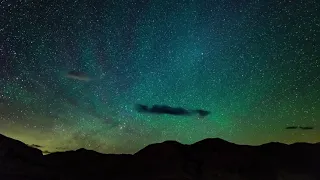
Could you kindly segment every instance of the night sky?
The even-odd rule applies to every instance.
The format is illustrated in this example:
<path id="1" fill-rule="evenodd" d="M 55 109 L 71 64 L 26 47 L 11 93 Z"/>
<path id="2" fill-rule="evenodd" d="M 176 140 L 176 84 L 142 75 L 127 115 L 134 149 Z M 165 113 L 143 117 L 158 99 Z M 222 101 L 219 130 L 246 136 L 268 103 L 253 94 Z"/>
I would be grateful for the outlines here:
<path id="1" fill-rule="evenodd" d="M 256 145 L 273 141 L 288 143 L 301 142 L 320 142 L 320 4 L 315 0 L 280 1 L 272 0 L 148 0 L 104 0 L 80 1 L 1 0 L 0 8 L 0 133 L 51 152 L 85 148 L 107 153 L 133 153 L 151 143 L 173 140 L 189 144 L 205 138 L 213 138 L 218 137 L 234 143 Z M 157 104 L 190 109 L 202 109 L 212 112 L 205 117 L 162 114 L 140 113 L 135 108 L 136 103 L 151 106 Z M 308 126 L 314 129 L 289 128 L 290 126 Z"/>

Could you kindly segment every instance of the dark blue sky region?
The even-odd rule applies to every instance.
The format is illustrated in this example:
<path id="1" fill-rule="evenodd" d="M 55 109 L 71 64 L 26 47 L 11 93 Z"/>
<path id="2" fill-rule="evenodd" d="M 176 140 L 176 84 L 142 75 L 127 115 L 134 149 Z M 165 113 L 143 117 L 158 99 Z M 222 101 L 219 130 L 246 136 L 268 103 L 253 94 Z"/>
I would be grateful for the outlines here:
<path id="1" fill-rule="evenodd" d="M 16 138 L 30 144 L 42 145 L 42 150 L 53 151 L 74 149 L 82 147 L 106 153 L 133 153 L 148 144 L 168 140 L 175 140 L 185 143 L 192 143 L 204 138 L 217 137 L 240 144 L 258 144 L 274 141 L 289 143 L 301 141 L 306 142 L 320 142 L 319 124 L 320 112 L 320 85 L 319 80 L 320 58 L 320 5 L 315 0 L 305 1 L 273 1 L 263 0 L 233 1 L 203 0 L 166 1 L 160 0 L 94 1 L 4 1 L 0 2 L 0 84 L 0 133 Z M 190 109 L 203 109 L 211 112 L 206 117 L 140 113 L 135 110 L 136 104 L 152 105 L 159 104 Z M 286 129 L 287 126 L 313 126 L 312 130 Z"/>

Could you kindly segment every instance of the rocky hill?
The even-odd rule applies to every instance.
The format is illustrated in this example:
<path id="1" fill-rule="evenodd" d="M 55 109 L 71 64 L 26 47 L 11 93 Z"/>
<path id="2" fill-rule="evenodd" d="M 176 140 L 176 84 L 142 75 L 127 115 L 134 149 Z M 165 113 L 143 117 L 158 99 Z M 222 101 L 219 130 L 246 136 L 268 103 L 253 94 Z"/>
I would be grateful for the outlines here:
<path id="1" fill-rule="evenodd" d="M 219 139 L 206 139 L 190 145 L 186 145 L 173 141 L 166 141 L 162 143 L 152 144 L 132 155 L 125 155 L 103 154 L 94 151 L 83 149 L 72 151 L 62 152 L 43 155 L 40 150 L 31 147 L 21 142 L 7 137 L 0 134 L 0 179 L 17 180 L 38 180 L 53 179 L 61 180 L 84 179 L 99 179 L 118 180 L 122 179 L 183 180 L 191 179 L 200 180 L 267 180 L 320 180 L 320 144 L 297 143 L 289 145 L 278 143 L 270 143 L 259 146 L 238 145 Z"/>

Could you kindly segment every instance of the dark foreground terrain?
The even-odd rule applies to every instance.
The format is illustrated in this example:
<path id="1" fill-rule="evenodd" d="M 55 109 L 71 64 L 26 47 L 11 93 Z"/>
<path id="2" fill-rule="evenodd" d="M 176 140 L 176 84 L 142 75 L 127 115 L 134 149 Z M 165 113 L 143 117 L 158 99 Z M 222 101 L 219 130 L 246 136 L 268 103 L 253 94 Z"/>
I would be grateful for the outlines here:
<path id="1" fill-rule="evenodd" d="M 155 180 L 184 180 L 188 179 L 235 180 L 320 180 L 320 144 L 315 144 L 299 143 L 288 145 L 277 143 L 271 143 L 258 146 L 249 146 L 233 144 L 220 139 L 206 139 L 191 145 L 185 145 L 172 141 L 167 141 L 162 143 L 150 145 L 133 155 L 121 155 L 103 154 L 88 150 L 83 149 L 46 155 L 42 155 L 41 151 L 35 148 L 30 147 L 19 141 L 7 137 L 0 134 L 0 180 L 28 179 L 32 180 L 59 179 L 63 180 L 82 179 L 88 179 L 92 180 L 97 179 L 115 180 L 122 179 L 129 180 L 134 179 L 138 180 L 142 179 Z"/>

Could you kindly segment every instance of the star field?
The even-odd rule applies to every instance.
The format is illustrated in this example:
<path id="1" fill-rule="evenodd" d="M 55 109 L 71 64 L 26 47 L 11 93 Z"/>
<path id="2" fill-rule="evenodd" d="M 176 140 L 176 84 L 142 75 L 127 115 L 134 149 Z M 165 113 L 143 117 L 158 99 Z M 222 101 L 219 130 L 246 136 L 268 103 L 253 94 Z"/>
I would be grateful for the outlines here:
<path id="1" fill-rule="evenodd" d="M 46 1 L 24 0 L 15 1 L 3 0 L 0 5 L 0 132 L 29 144 L 39 145 L 43 151 L 63 151 L 82 147 L 106 153 L 134 153 L 148 144 L 168 140 L 176 140 L 183 143 L 192 143 L 208 137 L 217 137 L 239 144 L 259 144 L 275 141 L 287 143 L 300 142 L 320 142 L 320 136 L 320 15 L 320 5 L 315 0 L 305 1 L 270 1 L 266 0 L 230 1 L 205 0 L 163 1 L 134 0 L 120 1 Z M 136 112 L 133 106 L 138 103 L 150 105 L 163 104 L 178 107 L 209 110 L 211 114 L 205 117 L 143 114 Z M 313 130 L 287 130 L 286 126 L 313 126 Z M 83 78 L 77 78 L 75 73 L 68 77 L 69 71 L 82 72 Z"/>

